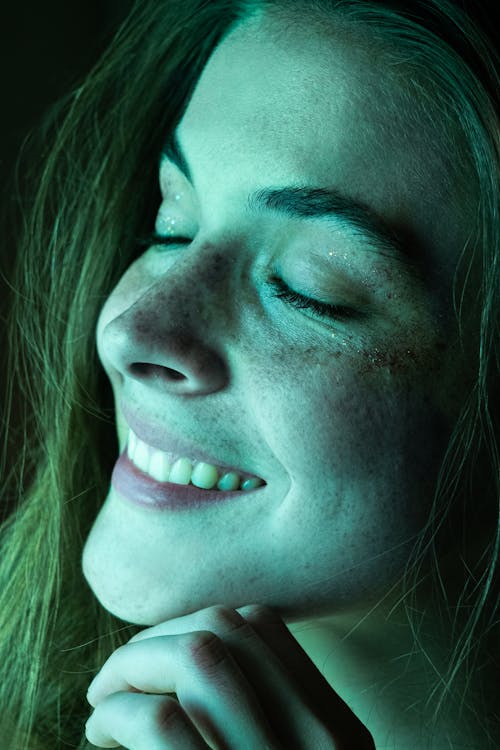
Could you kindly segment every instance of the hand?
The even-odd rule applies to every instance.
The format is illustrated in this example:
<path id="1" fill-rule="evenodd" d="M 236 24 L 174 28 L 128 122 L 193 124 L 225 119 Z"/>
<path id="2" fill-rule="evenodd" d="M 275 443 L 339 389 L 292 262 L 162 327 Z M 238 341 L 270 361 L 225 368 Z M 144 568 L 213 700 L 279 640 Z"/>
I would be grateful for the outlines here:
<path id="1" fill-rule="evenodd" d="M 369 732 L 331 687 L 293 637 L 283 622 L 271 609 L 258 605 L 249 605 L 236 610 L 217 605 L 180 617 L 169 620 L 140 632 L 112 654 L 90 685 L 87 699 L 95 709 L 86 725 L 86 737 L 92 744 L 105 748 L 125 747 L 129 750 L 207 750 L 347 750 L 374 750 L 375 746 Z"/>

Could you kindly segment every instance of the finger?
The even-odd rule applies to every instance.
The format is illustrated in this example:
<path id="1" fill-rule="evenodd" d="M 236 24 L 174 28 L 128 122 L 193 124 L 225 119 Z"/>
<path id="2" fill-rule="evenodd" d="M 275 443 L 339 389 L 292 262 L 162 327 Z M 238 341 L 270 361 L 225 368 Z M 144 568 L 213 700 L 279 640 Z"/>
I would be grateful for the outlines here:
<path id="1" fill-rule="evenodd" d="M 336 748 L 334 730 L 336 723 L 337 696 L 313 664 L 312 678 L 319 680 L 327 687 L 321 695 L 323 712 L 319 712 L 304 689 L 300 685 L 300 681 L 293 680 L 289 670 L 285 668 L 282 661 L 260 636 L 249 622 L 234 610 L 220 606 L 215 606 L 172 621 L 167 621 L 136 636 L 129 642 L 130 646 L 152 643 L 150 635 L 164 632 L 171 633 L 177 630 L 198 627 L 217 635 L 234 658 L 235 664 L 239 665 L 241 675 L 247 677 L 262 707 L 273 735 L 286 747 L 293 747 L 297 750 L 315 747 Z M 281 621 L 281 626 L 288 636 L 290 646 L 296 650 L 302 650 Z M 115 684 L 113 689 L 123 689 Z"/>
<path id="2" fill-rule="evenodd" d="M 339 748 L 352 746 L 352 737 L 359 737 L 359 750 L 372 750 L 374 746 L 373 738 L 365 726 L 336 692 L 292 635 L 281 618 L 271 608 L 258 604 L 252 604 L 233 610 L 218 605 L 181 617 L 170 620 L 145 630 L 133 637 L 132 641 L 147 638 L 159 632 L 175 633 L 190 627 L 200 627 L 218 634 L 232 649 L 233 654 L 252 683 L 259 685 L 259 697 L 267 715 L 277 713 L 277 707 L 273 712 L 273 707 L 279 699 L 276 694 L 277 682 L 268 666 L 269 660 L 263 652 L 254 650 L 250 644 L 245 644 L 242 650 L 233 638 L 237 631 L 231 626 L 231 621 L 238 627 L 238 615 L 248 623 L 261 642 L 267 646 L 292 680 L 301 702 L 307 705 L 309 713 L 313 713 L 331 734 Z M 311 725 L 310 721 L 305 721 L 300 710 L 290 713 L 285 705 L 280 711 L 292 733 L 296 732 L 296 725 L 307 726 L 306 732 L 322 731 Z M 265 666 L 263 671 L 258 667 L 262 662 Z"/>
<path id="3" fill-rule="evenodd" d="M 102 748 L 114 748 L 122 746 L 128 750 L 170 750 L 174 747 L 178 750 L 207 750 L 207 745 L 181 707 L 175 699 L 165 696 L 154 696 L 137 693 L 119 692 L 109 696 L 98 705 L 86 724 L 86 737 L 92 744 Z"/>
<path id="4" fill-rule="evenodd" d="M 89 688 L 88 699 L 91 704 L 98 707 L 109 696 L 133 688 L 151 694 L 175 693 L 178 701 L 204 739 L 218 747 L 240 747 L 243 737 L 250 747 L 277 747 L 274 736 L 253 689 L 222 641 L 214 633 L 206 631 L 196 631 L 177 635 L 159 636 L 128 644 L 117 649 L 107 661 Z"/>
<path id="5" fill-rule="evenodd" d="M 330 725 L 338 745 L 350 747 L 351 737 L 364 737 L 364 744 L 360 744 L 359 748 L 375 748 L 372 737 L 365 726 L 336 692 L 304 650 L 300 646 L 283 621 L 272 609 L 262 605 L 247 605 L 237 610 L 252 626 L 259 636 L 270 648 L 289 672 L 292 678 L 304 691 L 310 700 L 312 708 L 321 718 L 325 718 Z"/>

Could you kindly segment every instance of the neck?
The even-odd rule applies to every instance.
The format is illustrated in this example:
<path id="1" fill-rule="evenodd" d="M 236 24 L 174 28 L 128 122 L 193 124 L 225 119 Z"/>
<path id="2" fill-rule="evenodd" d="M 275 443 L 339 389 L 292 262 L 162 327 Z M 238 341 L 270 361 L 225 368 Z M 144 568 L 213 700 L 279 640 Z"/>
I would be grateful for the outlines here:
<path id="1" fill-rule="evenodd" d="M 430 719 L 440 694 L 439 688 L 426 706 L 427 701 L 440 673 L 444 673 L 450 654 L 449 637 L 439 635 L 438 620 L 433 614 L 417 612 L 416 627 L 427 648 L 425 654 L 415 639 L 415 624 L 410 625 L 402 607 L 396 608 L 394 602 L 385 600 L 369 611 L 345 614 L 313 620 L 291 623 L 287 627 L 331 685 L 372 733 L 377 750 L 421 750 L 431 747 L 436 750 L 447 750 L 451 747 L 476 749 L 484 747 L 467 725 L 457 726 L 457 714 L 452 715 L 453 721 L 439 720 L 433 725 Z"/>

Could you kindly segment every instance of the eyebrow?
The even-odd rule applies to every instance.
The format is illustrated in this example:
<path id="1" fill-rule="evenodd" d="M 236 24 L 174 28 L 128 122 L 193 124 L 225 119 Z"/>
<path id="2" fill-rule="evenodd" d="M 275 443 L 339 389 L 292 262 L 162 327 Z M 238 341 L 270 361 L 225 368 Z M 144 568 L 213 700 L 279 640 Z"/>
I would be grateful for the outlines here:
<path id="1" fill-rule="evenodd" d="M 416 258 L 414 242 L 404 241 L 401 235 L 384 219 L 371 208 L 362 202 L 346 195 L 334 187 L 316 187 L 309 185 L 291 185 L 283 187 L 271 187 L 260 189 L 248 196 L 247 207 L 252 211 L 267 209 L 289 217 L 330 221 L 338 227 L 340 222 L 356 233 L 362 235 L 372 248 L 380 254 L 389 256 L 406 265 L 413 266 L 415 271 L 419 270 L 422 258 Z M 193 181 L 190 168 L 175 131 L 169 137 L 161 151 L 161 159 L 165 157 L 176 166 L 193 185 Z"/>

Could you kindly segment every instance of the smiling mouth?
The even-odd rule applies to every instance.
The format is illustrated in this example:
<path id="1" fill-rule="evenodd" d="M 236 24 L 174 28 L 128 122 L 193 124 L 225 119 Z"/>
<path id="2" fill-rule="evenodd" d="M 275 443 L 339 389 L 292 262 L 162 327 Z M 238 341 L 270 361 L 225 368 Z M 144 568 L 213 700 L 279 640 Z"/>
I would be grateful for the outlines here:
<path id="1" fill-rule="evenodd" d="M 154 448 L 143 441 L 129 428 L 127 447 L 127 455 L 135 467 L 158 482 L 182 485 L 192 485 L 200 489 L 228 491 L 242 490 L 249 491 L 267 484 L 263 479 L 238 470 L 197 460 L 187 456 L 181 456 Z"/>

